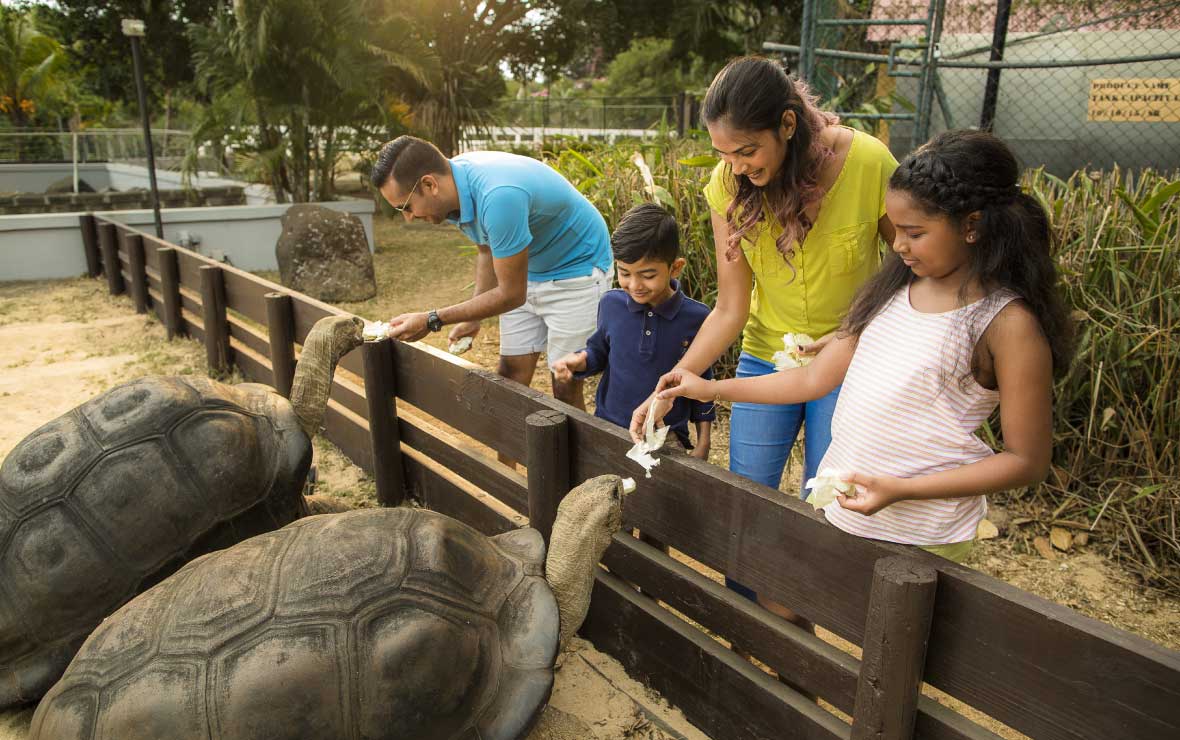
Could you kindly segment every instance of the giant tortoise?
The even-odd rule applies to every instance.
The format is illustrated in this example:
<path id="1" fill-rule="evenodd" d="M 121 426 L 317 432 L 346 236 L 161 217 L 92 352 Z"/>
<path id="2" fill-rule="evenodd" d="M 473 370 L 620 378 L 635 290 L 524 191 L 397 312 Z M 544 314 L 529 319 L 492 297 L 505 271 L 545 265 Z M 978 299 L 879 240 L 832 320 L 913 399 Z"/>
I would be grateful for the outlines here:
<path id="1" fill-rule="evenodd" d="M 575 632 L 586 615 L 596 565 L 621 523 L 623 486 L 618 476 L 599 476 L 571 491 L 559 507 L 547 558 L 541 534 L 528 527 L 489 538 L 444 514 L 412 508 L 374 509 L 310 517 L 198 559 L 124 606 L 91 634 L 59 682 L 46 695 L 33 717 L 30 740 L 202 740 L 397 739 L 511 740 L 526 732 L 549 697 L 558 645 Z"/>
<path id="2" fill-rule="evenodd" d="M 15 447 L 0 467 L 0 708 L 36 701 L 59 677 L 80 644 L 100 621 L 136 594 L 165 577 L 192 557 L 287 524 L 305 512 L 302 491 L 312 454 L 310 438 L 322 422 L 332 375 L 338 358 L 361 342 L 361 320 L 333 315 L 317 323 L 306 340 L 289 401 L 267 386 L 255 384 L 228 385 L 196 377 L 145 377 L 117 387 L 39 428 Z"/>

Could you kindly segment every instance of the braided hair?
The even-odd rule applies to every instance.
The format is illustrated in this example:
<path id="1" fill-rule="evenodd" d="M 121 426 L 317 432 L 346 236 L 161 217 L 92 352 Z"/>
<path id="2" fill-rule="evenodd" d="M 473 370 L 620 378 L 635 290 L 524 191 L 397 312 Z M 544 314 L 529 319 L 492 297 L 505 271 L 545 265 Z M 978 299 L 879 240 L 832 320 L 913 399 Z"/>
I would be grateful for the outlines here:
<path id="1" fill-rule="evenodd" d="M 1067 369 L 1072 350 L 1073 328 L 1058 288 L 1058 276 L 1052 252 L 1053 242 L 1049 217 L 1039 201 L 1019 188 L 1020 168 L 1010 148 L 996 136 L 983 131 L 955 130 L 940 134 L 907 156 L 889 179 L 889 190 L 905 193 L 929 215 L 941 214 L 957 226 L 972 214 L 979 214 L 975 227 L 976 239 L 968 251 L 968 272 L 959 296 L 961 305 L 967 305 L 967 286 L 978 283 L 989 294 L 1003 287 L 1018 295 L 1037 319 L 1051 350 L 1055 375 L 1061 376 Z M 841 333 L 859 336 L 890 299 L 914 277 L 895 252 L 889 252 L 880 271 L 861 288 L 845 319 Z"/>
<path id="2" fill-rule="evenodd" d="M 788 142 L 785 159 L 776 176 L 764 187 L 755 186 L 746 176 L 734 176 L 730 167 L 725 168 L 726 179 L 732 178 L 736 191 L 725 215 L 730 231 L 725 258 L 731 262 L 739 258 L 742 239 L 753 240 L 753 235 L 773 218 L 783 227 L 776 241 L 776 246 L 790 270 L 796 244 L 801 244 L 812 224 L 805 209 L 820 199 L 823 193 L 819 185 L 819 174 L 823 163 L 833 156 L 833 151 L 819 140 L 822 129 L 840 122 L 837 115 L 818 109 L 816 99 L 804 81 L 789 76 L 777 62 L 762 57 L 748 56 L 734 59 L 719 72 L 708 88 L 701 109 L 701 119 L 707 125 L 722 121 L 736 129 L 746 131 L 779 131 L 785 111 L 792 110 L 797 121 L 795 133 Z M 770 217 L 764 211 L 764 201 Z"/>

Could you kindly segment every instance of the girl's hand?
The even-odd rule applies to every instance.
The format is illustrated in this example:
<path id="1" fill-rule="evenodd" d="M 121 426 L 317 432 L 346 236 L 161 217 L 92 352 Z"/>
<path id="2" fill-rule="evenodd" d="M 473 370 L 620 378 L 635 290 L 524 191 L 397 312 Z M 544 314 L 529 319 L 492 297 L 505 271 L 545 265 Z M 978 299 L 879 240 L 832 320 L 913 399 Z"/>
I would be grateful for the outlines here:
<path id="1" fill-rule="evenodd" d="M 870 516 L 892 504 L 906 499 L 906 479 L 880 475 L 868 475 L 855 473 L 843 479 L 854 485 L 854 495 L 837 494 L 837 500 L 843 509 Z"/>
<path id="2" fill-rule="evenodd" d="M 712 401 L 716 396 L 715 381 L 707 381 L 692 372 L 677 368 L 667 373 L 661 377 L 656 390 L 658 399 L 669 400 L 679 397 L 685 397 L 700 401 Z"/>
<path id="3" fill-rule="evenodd" d="M 652 401 L 657 397 L 655 391 L 633 411 L 629 432 L 633 442 L 639 443 L 644 441 L 646 420 L 652 405 Z M 659 422 L 671 408 L 671 403 L 656 402 L 656 425 L 659 426 Z"/>
<path id="4" fill-rule="evenodd" d="M 834 331 L 824 335 L 812 343 L 803 345 L 799 345 L 798 349 L 800 354 L 808 356 L 815 356 L 832 341 L 836 338 L 838 332 Z"/>

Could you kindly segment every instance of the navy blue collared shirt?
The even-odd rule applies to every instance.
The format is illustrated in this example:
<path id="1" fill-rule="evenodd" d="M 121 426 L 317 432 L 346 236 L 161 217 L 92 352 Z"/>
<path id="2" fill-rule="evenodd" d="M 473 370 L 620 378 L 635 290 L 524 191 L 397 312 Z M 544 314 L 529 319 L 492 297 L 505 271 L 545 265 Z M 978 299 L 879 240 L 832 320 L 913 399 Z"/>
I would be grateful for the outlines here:
<path id="1" fill-rule="evenodd" d="M 609 290 L 600 300 L 596 330 L 586 343 L 586 371 L 574 374 L 580 378 L 602 372 L 603 376 L 597 388 L 595 415 L 625 428 L 629 427 L 632 413 L 653 391 L 662 375 L 675 367 L 687 350 L 710 311 L 706 305 L 686 297 L 680 290 L 677 281 L 672 280 L 673 295 L 658 306 L 637 303 L 622 289 Z M 679 397 L 663 421 L 688 448 L 688 422 L 711 421 L 715 418 L 714 404 Z M 707 380 L 713 376 L 710 367 L 703 375 Z"/>

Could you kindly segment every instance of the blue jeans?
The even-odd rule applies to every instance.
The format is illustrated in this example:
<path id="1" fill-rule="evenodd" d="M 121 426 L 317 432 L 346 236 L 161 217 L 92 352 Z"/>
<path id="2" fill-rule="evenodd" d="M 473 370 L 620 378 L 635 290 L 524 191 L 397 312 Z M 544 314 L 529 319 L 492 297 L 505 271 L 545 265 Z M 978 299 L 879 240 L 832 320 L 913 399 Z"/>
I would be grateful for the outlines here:
<path id="1" fill-rule="evenodd" d="M 840 389 L 838 387 L 826 396 L 806 403 L 781 405 L 742 403 L 733 403 L 730 425 L 730 470 L 746 478 L 777 489 L 780 483 L 785 465 L 801 428 L 805 423 L 803 482 L 814 476 L 831 442 L 831 421 Z M 736 375 L 740 378 L 761 376 L 775 372 L 773 364 L 743 352 L 740 356 Z M 727 577 L 726 583 L 733 591 L 754 601 L 755 592 Z M 807 490 L 800 488 L 800 498 L 806 498 Z"/>

